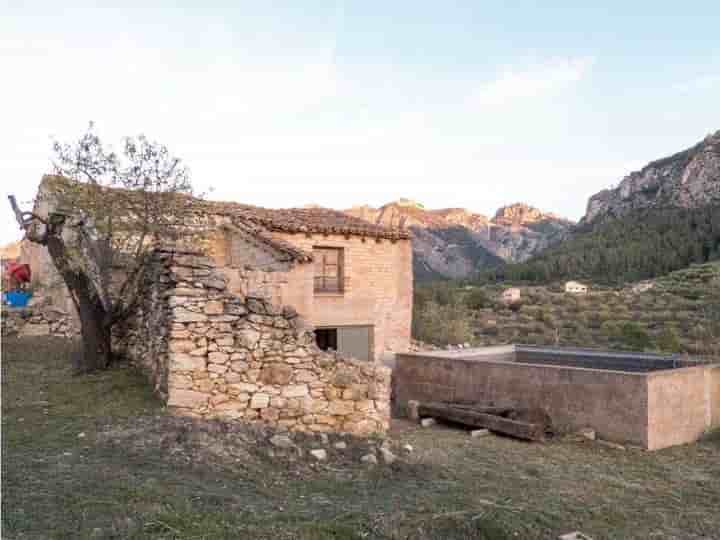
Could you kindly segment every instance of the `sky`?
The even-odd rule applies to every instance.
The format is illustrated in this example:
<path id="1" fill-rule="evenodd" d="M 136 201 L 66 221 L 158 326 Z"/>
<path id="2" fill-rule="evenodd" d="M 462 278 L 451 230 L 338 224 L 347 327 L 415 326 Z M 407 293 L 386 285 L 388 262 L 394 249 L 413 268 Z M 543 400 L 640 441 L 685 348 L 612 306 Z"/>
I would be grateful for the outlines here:
<path id="1" fill-rule="evenodd" d="M 462 207 L 491 216 L 499 206 L 521 201 L 575 220 L 582 216 L 589 196 L 620 181 L 625 175 L 651 161 L 691 146 L 720 126 L 720 2 L 699 0 L 690 4 L 657 0 L 585 2 L 571 1 L 327 1 L 125 2 L 113 8 L 109 2 L 0 0 L 0 186 L 23 201 L 30 201 L 43 174 L 51 171 L 51 141 L 76 141 L 92 120 L 104 141 L 119 149 L 123 136 L 143 134 L 166 145 L 190 167 L 195 188 L 213 198 L 271 207 L 290 207 L 313 203 L 338 209 L 363 204 L 377 206 L 404 196 L 431 208 Z M 21 236 L 8 207 L 3 201 L 0 244 Z"/>

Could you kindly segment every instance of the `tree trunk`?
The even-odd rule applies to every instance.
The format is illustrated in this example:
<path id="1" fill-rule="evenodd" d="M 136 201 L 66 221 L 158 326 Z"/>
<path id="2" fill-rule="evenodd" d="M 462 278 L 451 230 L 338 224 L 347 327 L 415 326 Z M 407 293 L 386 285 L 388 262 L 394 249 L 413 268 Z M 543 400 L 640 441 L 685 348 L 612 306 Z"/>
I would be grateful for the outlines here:
<path id="1" fill-rule="evenodd" d="M 110 329 L 104 324 L 105 312 L 98 300 L 93 301 L 86 290 L 77 294 L 78 300 L 78 308 L 81 326 L 82 343 L 74 359 L 75 370 L 79 373 L 87 373 L 106 368 L 110 365 L 112 356 Z"/>
<path id="2" fill-rule="evenodd" d="M 87 373 L 108 367 L 112 359 L 111 326 L 108 315 L 96 291 L 93 290 L 93 285 L 89 277 L 82 272 L 74 269 L 68 264 L 65 245 L 61 236 L 48 236 L 47 243 L 48 251 L 54 263 L 75 301 L 81 324 L 82 343 L 73 361 L 77 373 Z"/>

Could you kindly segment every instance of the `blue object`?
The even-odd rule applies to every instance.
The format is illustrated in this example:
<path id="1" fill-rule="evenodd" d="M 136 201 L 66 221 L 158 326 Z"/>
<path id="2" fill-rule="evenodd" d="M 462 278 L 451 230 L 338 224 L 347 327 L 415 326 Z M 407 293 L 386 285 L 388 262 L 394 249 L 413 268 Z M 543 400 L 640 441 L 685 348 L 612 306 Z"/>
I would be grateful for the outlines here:
<path id="1" fill-rule="evenodd" d="M 8 305 L 14 307 L 26 307 L 32 295 L 31 293 L 22 291 L 13 291 L 5 293 L 5 299 Z"/>

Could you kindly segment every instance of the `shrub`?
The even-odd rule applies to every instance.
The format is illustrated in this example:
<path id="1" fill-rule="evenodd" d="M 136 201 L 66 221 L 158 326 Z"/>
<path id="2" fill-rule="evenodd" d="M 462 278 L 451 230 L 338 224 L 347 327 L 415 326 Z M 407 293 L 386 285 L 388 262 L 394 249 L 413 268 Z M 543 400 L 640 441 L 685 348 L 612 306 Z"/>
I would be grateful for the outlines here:
<path id="1" fill-rule="evenodd" d="M 671 326 L 666 326 L 658 338 L 657 341 L 658 348 L 662 351 L 677 353 L 682 351 L 682 345 L 680 341 L 680 338 L 675 328 Z"/>
<path id="2" fill-rule="evenodd" d="M 624 345 L 633 350 L 644 350 L 650 347 L 651 343 L 650 337 L 644 329 L 636 322 L 632 321 L 628 321 L 623 324 L 620 329 L 620 333 L 619 337 L 623 345 Z"/>
<path id="3" fill-rule="evenodd" d="M 492 302 L 484 290 L 478 287 L 476 287 L 469 292 L 465 295 L 464 302 L 467 307 L 472 310 L 477 310 L 492 306 Z"/>

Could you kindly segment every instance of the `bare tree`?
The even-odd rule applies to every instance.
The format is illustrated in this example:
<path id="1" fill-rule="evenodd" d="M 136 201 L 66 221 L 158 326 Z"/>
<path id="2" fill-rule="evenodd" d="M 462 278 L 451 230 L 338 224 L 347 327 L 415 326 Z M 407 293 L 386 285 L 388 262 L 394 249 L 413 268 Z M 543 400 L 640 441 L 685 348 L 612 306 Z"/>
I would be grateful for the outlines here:
<path id="1" fill-rule="evenodd" d="M 149 141 L 144 135 L 124 138 L 121 153 L 116 153 L 104 146 L 91 124 L 77 142 L 66 144 L 57 142 L 53 143 L 55 176 L 44 177 L 33 212 L 21 212 L 12 196 L 8 197 L 28 240 L 46 247 L 53 262 L 68 289 L 78 312 L 81 324 L 82 346 L 75 363 L 79 372 L 88 372 L 108 367 L 113 359 L 111 335 L 113 326 L 128 316 L 136 307 L 148 267 L 151 252 L 158 244 L 177 241 L 191 231 L 185 226 L 193 200 L 189 171 L 164 145 Z"/>

